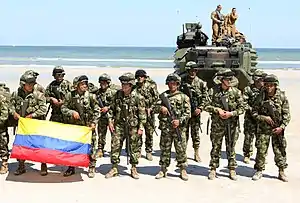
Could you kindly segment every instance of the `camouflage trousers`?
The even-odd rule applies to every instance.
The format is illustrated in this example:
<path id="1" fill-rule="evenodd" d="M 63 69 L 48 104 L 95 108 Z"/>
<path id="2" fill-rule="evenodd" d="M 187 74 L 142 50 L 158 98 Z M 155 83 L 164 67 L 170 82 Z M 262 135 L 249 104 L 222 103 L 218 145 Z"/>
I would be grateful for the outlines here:
<path id="1" fill-rule="evenodd" d="M 61 123 L 65 123 L 65 122 L 64 118 L 62 114 L 51 114 L 51 116 L 49 120 L 52 121 Z"/>
<path id="2" fill-rule="evenodd" d="M 3 160 L 8 160 L 9 158 L 9 151 L 8 147 L 9 141 L 9 135 L 7 131 L 7 128 L 5 131 L 0 133 L 0 158 Z M 2 129 L 1 131 L 3 131 Z"/>
<path id="3" fill-rule="evenodd" d="M 288 164 L 287 165 L 287 160 L 286 153 L 284 156 L 281 152 L 281 150 L 285 152 L 286 152 L 286 148 L 287 144 L 286 140 L 284 136 L 282 138 L 283 144 L 282 142 L 283 148 L 281 149 L 278 138 L 277 136 L 281 136 L 283 135 L 275 135 L 270 131 L 268 132 L 263 132 L 258 134 L 256 139 L 255 146 L 257 149 L 257 153 L 256 155 L 254 169 L 259 170 L 265 170 L 265 160 L 269 145 L 271 139 L 272 145 L 272 147 L 274 155 L 274 160 L 276 165 L 279 169 L 283 169 L 287 168 Z"/>
<path id="4" fill-rule="evenodd" d="M 145 131 L 145 150 L 147 153 L 151 153 L 153 150 L 153 136 L 154 130 L 153 126 L 155 126 L 155 119 L 154 115 L 155 114 L 151 115 L 151 120 L 147 120 L 146 124 L 144 125 Z M 143 144 L 143 142 L 142 137 L 141 135 L 141 140 L 139 148 L 140 148 L 140 152 Z"/>
<path id="5" fill-rule="evenodd" d="M 124 130 L 124 125 L 120 124 L 116 124 L 115 127 L 115 131 L 112 135 L 111 140 L 111 163 L 114 165 L 118 165 L 120 162 L 120 155 L 123 145 L 125 139 L 126 141 L 126 136 Z M 140 152 L 139 148 L 141 140 L 140 135 L 137 134 L 138 128 L 136 127 L 131 127 L 129 136 L 130 138 L 129 143 L 131 144 L 129 145 L 130 151 L 130 164 L 134 166 L 138 165 L 139 153 Z"/>
<path id="6" fill-rule="evenodd" d="M 161 167 L 165 168 L 169 167 L 171 160 L 171 150 L 173 142 L 174 142 L 174 148 L 175 146 L 177 164 L 176 166 L 180 168 L 186 168 L 188 164 L 187 162 L 186 145 L 186 137 L 185 133 L 182 133 L 181 133 L 182 137 L 182 142 L 179 142 L 175 129 L 164 128 L 162 130 L 161 128 L 160 147 L 161 152 L 159 164 Z M 185 132 L 186 129 L 182 130 L 180 131 Z"/>
<path id="7" fill-rule="evenodd" d="M 102 118 L 101 117 L 98 123 L 98 144 L 97 142 L 98 149 L 102 149 L 103 150 L 106 144 L 106 138 L 108 123 L 108 119 Z"/>
<path id="8" fill-rule="evenodd" d="M 196 149 L 198 149 L 200 145 L 200 136 L 199 132 L 200 128 L 200 118 L 199 116 L 197 117 L 193 117 L 189 119 L 188 126 L 186 130 L 186 143 L 188 143 L 189 137 L 190 133 L 191 135 L 193 144 L 193 148 Z M 191 129 L 190 132 L 189 134 L 189 129 Z"/>
<path id="9" fill-rule="evenodd" d="M 229 138 L 227 129 L 224 121 L 222 121 L 222 123 L 215 122 L 217 121 L 212 121 L 211 128 L 210 138 L 212 143 L 212 149 L 210 153 L 211 157 L 210 163 L 209 166 L 213 169 L 215 169 L 219 167 L 219 160 L 221 156 L 221 151 L 223 139 L 224 135 L 225 135 L 226 152 L 227 156 L 228 164 L 228 169 L 234 169 L 237 167 L 235 148 L 236 142 L 238 139 L 237 122 L 231 122 L 230 129 L 231 133 L 230 138 L 231 136 L 231 143 L 229 143 Z"/>
<path id="10" fill-rule="evenodd" d="M 91 149 L 89 157 L 90 160 L 89 167 L 95 167 L 96 165 L 96 160 L 97 162 L 96 155 L 96 151 L 97 151 L 96 147 L 97 135 L 95 131 L 93 131 L 92 136 L 91 145 Z"/>
<path id="11" fill-rule="evenodd" d="M 245 116 L 244 121 L 244 134 L 243 151 L 244 157 L 251 157 L 253 153 L 253 143 L 257 130 L 257 125 L 256 121 L 255 121 L 247 116 Z"/>

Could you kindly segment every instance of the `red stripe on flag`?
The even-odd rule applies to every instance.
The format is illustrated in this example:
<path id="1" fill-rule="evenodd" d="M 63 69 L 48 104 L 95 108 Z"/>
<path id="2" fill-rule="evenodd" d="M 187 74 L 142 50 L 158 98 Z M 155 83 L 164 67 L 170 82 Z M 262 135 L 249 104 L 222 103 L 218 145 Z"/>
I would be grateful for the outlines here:
<path id="1" fill-rule="evenodd" d="M 89 155 L 85 154 L 73 154 L 59 151 L 55 150 L 46 149 L 34 148 L 29 148 L 21 146 L 15 145 L 12 147 L 11 158 L 34 161 L 34 162 L 47 163 L 51 164 L 60 165 L 79 167 L 79 166 L 84 167 L 88 167 L 89 165 L 90 160 L 89 159 Z"/>

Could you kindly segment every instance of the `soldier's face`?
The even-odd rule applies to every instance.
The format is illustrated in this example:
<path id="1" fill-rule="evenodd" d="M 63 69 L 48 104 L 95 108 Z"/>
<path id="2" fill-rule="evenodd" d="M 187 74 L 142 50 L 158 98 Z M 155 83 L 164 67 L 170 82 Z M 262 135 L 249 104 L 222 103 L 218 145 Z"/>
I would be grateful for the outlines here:
<path id="1" fill-rule="evenodd" d="M 56 73 L 55 76 L 55 80 L 59 82 L 63 81 L 64 77 L 65 74 L 61 73 Z"/>
<path id="2" fill-rule="evenodd" d="M 78 84 L 78 89 L 80 92 L 84 92 L 88 90 L 88 87 L 87 82 L 83 82 L 85 81 L 81 82 Z"/>
<path id="3" fill-rule="evenodd" d="M 24 88 L 25 91 L 28 92 L 33 92 L 33 90 L 35 83 L 25 83 Z"/>
<path id="4" fill-rule="evenodd" d="M 260 88 L 264 86 L 264 83 L 262 79 L 258 79 L 260 80 L 255 80 L 255 86 L 258 88 Z"/>
<path id="5" fill-rule="evenodd" d="M 108 82 L 106 81 L 100 81 L 100 85 L 101 89 L 107 89 L 108 87 Z"/>
<path id="6" fill-rule="evenodd" d="M 264 86 L 267 92 L 269 93 L 273 93 L 274 92 L 276 87 L 275 84 L 271 83 L 265 83 Z"/>
<path id="7" fill-rule="evenodd" d="M 168 87 L 171 92 L 175 92 L 176 91 L 178 87 L 178 83 L 174 81 L 170 81 L 169 83 L 168 81 Z"/>
<path id="8" fill-rule="evenodd" d="M 197 70 L 193 69 L 188 71 L 189 75 L 191 78 L 195 78 L 196 74 L 197 74 Z"/>
<path id="9" fill-rule="evenodd" d="M 129 92 L 131 89 L 131 84 L 127 83 L 122 83 L 122 91 L 127 92 Z"/>
<path id="10" fill-rule="evenodd" d="M 143 76 L 139 76 L 137 79 L 138 84 L 139 83 L 143 83 L 145 79 L 145 77 Z"/>

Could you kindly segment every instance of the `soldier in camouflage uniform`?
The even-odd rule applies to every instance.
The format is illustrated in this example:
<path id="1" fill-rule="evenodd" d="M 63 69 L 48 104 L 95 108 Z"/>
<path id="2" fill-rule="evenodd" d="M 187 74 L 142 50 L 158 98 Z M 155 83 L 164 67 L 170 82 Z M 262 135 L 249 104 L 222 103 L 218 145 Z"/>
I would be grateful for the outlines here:
<path id="1" fill-rule="evenodd" d="M 32 70 L 26 70 L 24 74 L 28 75 L 32 75 L 37 81 L 37 78 L 39 75 L 40 74 Z M 39 92 L 45 93 L 45 88 L 41 85 L 38 83 L 37 82 L 34 86 L 34 90 L 41 91 Z"/>
<path id="2" fill-rule="evenodd" d="M 243 149 L 244 157 L 244 162 L 248 164 L 253 153 L 253 140 L 256 134 L 257 130 L 257 123 L 252 116 L 251 113 L 253 105 L 261 91 L 263 86 L 263 79 L 266 75 L 263 71 L 259 70 L 255 70 L 251 75 L 254 82 L 254 83 L 249 86 L 245 87 L 243 97 L 244 97 L 245 107 L 246 113 L 245 111 L 244 124 L 244 137 Z"/>
<path id="3" fill-rule="evenodd" d="M 236 142 L 238 138 L 237 125 L 238 127 L 238 116 L 244 113 L 244 107 L 242 94 L 240 90 L 235 87 L 238 83 L 238 79 L 235 77 L 233 72 L 229 69 L 223 69 L 218 72 L 216 77 L 214 78 L 215 86 L 209 90 L 210 103 L 205 107 L 205 110 L 210 113 L 212 118 L 210 138 L 212 143 L 211 158 L 209 165 L 211 169 L 208 178 L 211 180 L 216 177 L 216 170 L 219 166 L 219 162 L 221 151 L 223 136 L 225 135 L 226 148 L 228 163 L 229 173 L 229 177 L 233 180 L 237 180 L 237 178 L 235 170 L 237 166 L 236 160 L 235 147 Z M 228 111 L 225 110 L 226 103 L 228 106 Z"/>
<path id="4" fill-rule="evenodd" d="M 36 82 L 36 78 L 31 74 L 24 74 L 20 77 L 20 86 L 17 91 L 12 93 L 11 100 L 11 106 L 10 113 L 16 121 L 21 117 L 37 119 L 41 120 L 45 120 L 46 116 L 47 108 L 45 95 L 42 92 L 35 89 Z M 25 165 L 25 160 L 18 160 L 19 164 L 17 169 L 14 174 L 16 175 L 20 175 L 26 172 Z M 48 174 L 47 170 L 47 166 L 44 162 L 41 165 L 41 170 L 40 175 L 44 176 Z M 21 115 L 22 109 L 27 102 L 28 104 L 25 110 L 25 115 Z"/>
<path id="5" fill-rule="evenodd" d="M 291 119 L 290 112 L 289 102 L 284 92 L 279 87 L 279 83 L 278 78 L 274 75 L 267 75 L 264 79 L 264 89 L 263 94 L 260 94 L 257 101 L 254 105 L 252 112 L 252 116 L 257 120 L 258 124 L 258 131 L 255 144 L 257 151 L 254 168 L 256 171 L 252 179 L 255 180 L 259 180 L 262 176 L 262 171 L 265 170 L 265 159 L 269 144 L 271 139 L 273 151 L 275 156 L 274 160 L 275 160 L 276 165 L 279 169 L 279 173 L 278 178 L 286 183 L 288 181 L 287 177 L 284 172 L 288 165 L 287 163 L 286 150 L 287 145 L 286 140 L 284 136 L 284 132 Z"/>
<path id="6" fill-rule="evenodd" d="M 189 128 L 191 128 L 191 135 L 193 144 L 194 152 L 194 160 L 197 162 L 201 162 L 201 159 L 199 153 L 200 142 L 200 138 L 199 131 L 201 127 L 201 114 L 208 100 L 208 90 L 205 82 L 201 80 L 201 79 L 197 77 L 197 69 L 196 71 L 197 64 L 191 61 L 186 64 L 186 69 L 188 73 L 189 74 L 182 79 L 182 83 L 180 89 L 182 92 L 189 96 L 191 103 L 191 117 L 188 123 L 187 131 L 186 134 L 187 142 L 188 144 L 189 134 Z"/>
<path id="7" fill-rule="evenodd" d="M 163 103 L 161 99 L 159 99 L 156 105 L 155 109 L 155 113 L 159 113 L 158 117 L 159 121 L 159 128 L 161 131 L 160 144 L 161 154 L 159 164 L 161 168 L 159 172 L 156 176 L 156 179 L 160 179 L 167 176 L 167 168 L 169 167 L 171 159 L 171 153 L 172 143 L 174 142 L 176 153 L 177 167 L 181 168 L 180 169 L 180 175 L 181 179 L 187 181 L 188 177 L 186 170 L 187 165 L 186 144 L 186 136 L 185 134 L 189 119 L 191 118 L 191 110 L 190 101 L 189 97 L 178 90 L 181 82 L 181 78 L 176 74 L 172 73 L 167 76 L 166 81 L 166 85 L 168 85 L 169 90 L 162 93 L 168 98 L 171 108 L 174 113 L 174 117 L 171 122 L 169 118 L 170 113 Z M 180 141 L 177 133 L 175 129 L 177 129 L 181 134 L 181 141 Z"/>
<path id="8" fill-rule="evenodd" d="M 117 87 L 113 84 L 111 84 L 111 78 L 108 74 L 104 73 L 104 74 L 100 75 L 98 80 L 100 87 L 95 93 L 96 94 L 99 105 L 100 106 L 101 116 L 98 123 L 98 146 L 97 157 L 100 157 L 99 158 L 103 157 L 105 144 L 106 144 L 106 137 L 108 125 L 108 118 L 107 114 L 110 108 L 110 105 L 114 96 L 114 95 L 117 91 Z M 103 105 L 102 107 L 99 101 L 100 99 Z"/>
<path id="9" fill-rule="evenodd" d="M 0 90 L 0 157 L 2 160 L 2 164 L 0 170 L 0 174 L 6 174 L 8 171 L 8 167 L 9 151 L 8 146 L 9 142 L 8 125 L 7 125 L 9 113 L 10 103 L 10 91 L 8 87 L 6 87 L 4 83 L 1 83 Z"/>
<path id="10" fill-rule="evenodd" d="M 147 121 L 145 127 L 145 136 L 146 134 L 145 144 L 146 158 L 150 161 L 154 160 L 153 159 L 152 155 L 153 147 L 153 135 L 155 128 L 155 116 L 153 110 L 155 104 L 158 98 L 159 92 L 158 94 L 157 86 L 156 82 L 151 79 L 147 74 L 145 70 L 136 70 L 135 77 L 137 81 L 136 86 L 137 91 L 145 98 L 146 111 L 147 115 Z M 142 144 L 142 140 L 141 143 L 140 150 L 141 152 Z"/>
<path id="11" fill-rule="evenodd" d="M 50 103 L 52 110 L 51 114 L 50 121 L 53 121 L 63 123 L 65 122 L 63 115 L 61 111 L 61 107 L 66 94 L 72 90 L 72 85 L 69 81 L 64 79 L 65 73 L 64 69 L 60 66 L 56 66 L 53 70 L 52 75 L 53 76 L 55 80 L 52 81 L 47 87 L 45 91 L 45 94 L 47 102 Z"/>
<path id="12" fill-rule="evenodd" d="M 111 141 L 111 157 L 112 169 L 106 174 L 105 178 L 110 178 L 118 175 L 118 165 L 120 162 L 120 154 L 124 140 L 129 138 L 129 150 L 126 152 L 130 151 L 130 164 L 132 165 L 131 172 L 131 176 L 135 179 L 139 179 L 139 175 L 136 168 L 138 164 L 139 153 L 140 151 L 139 149 L 144 126 L 146 122 L 145 100 L 143 96 L 137 93 L 137 91 L 132 87 L 135 83 L 135 76 L 131 73 L 124 73 L 119 79 L 122 85 L 122 89 L 117 91 L 114 97 L 110 106 L 108 117 L 109 117 L 109 128 L 111 132 L 112 136 Z M 129 128 L 129 136 L 125 131 L 125 127 Z M 128 113 L 126 118 L 126 112 Z"/>
<path id="13" fill-rule="evenodd" d="M 66 123 L 74 125 L 88 126 L 92 128 L 93 131 L 92 136 L 90 158 L 90 163 L 88 173 L 88 177 L 92 179 L 95 175 L 96 158 L 95 154 L 96 154 L 95 146 L 96 142 L 96 137 L 95 128 L 100 116 L 100 109 L 96 99 L 96 96 L 88 91 L 88 76 L 82 75 L 74 78 L 73 85 L 75 89 L 65 95 L 65 100 L 61 107 L 61 111 L 67 122 Z M 75 174 L 75 168 L 70 166 L 65 172 L 63 176 L 70 176 Z"/>

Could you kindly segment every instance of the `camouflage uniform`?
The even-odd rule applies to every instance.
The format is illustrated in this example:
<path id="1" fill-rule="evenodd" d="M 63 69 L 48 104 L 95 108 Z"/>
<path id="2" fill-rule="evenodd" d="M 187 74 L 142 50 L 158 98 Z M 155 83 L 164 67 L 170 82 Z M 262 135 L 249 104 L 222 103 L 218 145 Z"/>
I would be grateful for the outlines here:
<path id="1" fill-rule="evenodd" d="M 161 130 L 160 145 L 161 152 L 159 164 L 161 166 L 161 170 L 159 172 L 156 176 L 156 180 L 165 177 L 166 177 L 167 167 L 169 167 L 171 159 L 171 153 L 172 143 L 174 142 L 176 153 L 177 167 L 181 168 L 180 169 L 180 176 L 184 181 L 188 180 L 188 176 L 186 170 L 187 164 L 186 145 L 186 137 L 185 133 L 188 122 L 191 116 L 191 109 L 189 97 L 184 94 L 177 89 L 173 89 L 174 81 L 178 88 L 181 82 L 181 78 L 176 74 L 172 73 L 167 76 L 166 80 L 166 84 L 169 85 L 169 90 L 162 93 L 168 99 L 175 118 L 171 120 L 168 115 L 163 113 L 164 109 L 166 108 L 161 99 L 159 99 L 156 105 L 155 109 L 155 113 L 159 113 L 158 117 L 159 121 L 159 129 Z M 177 133 L 173 126 L 176 120 L 180 122 L 178 127 L 174 126 L 178 129 Z M 181 133 L 181 142 L 179 139 L 178 132 Z"/>
<path id="2" fill-rule="evenodd" d="M 245 111 L 244 122 L 244 142 L 243 144 L 244 162 L 248 164 L 253 153 L 253 140 L 256 134 L 257 130 L 257 123 L 252 116 L 251 113 L 253 105 L 256 100 L 257 96 L 259 95 L 261 91 L 261 87 L 259 87 L 259 82 L 264 79 L 262 78 L 266 75 L 263 71 L 257 70 L 252 74 L 252 79 L 254 80 L 254 84 L 252 84 L 249 86 L 245 87 L 243 97 L 244 97 L 245 107 L 246 113 Z"/>
<path id="3" fill-rule="evenodd" d="M 198 65 L 194 62 L 188 62 L 186 65 L 186 70 L 190 73 L 182 79 L 182 83 L 180 89 L 181 91 L 190 97 L 191 105 L 191 113 L 192 117 L 189 119 L 187 128 L 186 137 L 188 143 L 189 135 L 189 128 L 191 128 L 191 135 L 193 144 L 194 152 L 194 157 L 195 161 L 200 162 L 201 160 L 199 153 L 200 142 L 200 138 L 199 131 L 201 128 L 201 113 L 203 110 L 205 105 L 206 105 L 208 97 L 208 90 L 206 84 L 206 83 L 196 76 L 196 69 L 193 69 Z M 196 116 L 194 111 L 198 109 L 200 109 L 200 113 Z"/>
<path id="4" fill-rule="evenodd" d="M 238 116 L 244 113 L 243 97 L 241 91 L 235 87 L 237 85 L 238 81 L 233 72 L 229 69 L 223 69 L 225 70 L 220 70 L 214 80 L 217 85 L 209 90 L 210 102 L 204 109 L 210 113 L 211 113 L 212 120 L 210 138 L 212 143 L 211 158 L 210 164 L 211 170 L 208 177 L 210 179 L 214 179 L 216 176 L 216 170 L 219 166 L 219 162 L 221 151 L 223 136 L 225 135 L 226 148 L 228 163 L 228 167 L 230 171 L 230 177 L 233 181 L 237 179 L 235 169 L 237 165 L 235 158 L 236 157 L 235 150 L 235 145 L 238 138 L 237 125 L 238 127 Z M 229 111 L 225 111 L 222 101 L 221 97 L 225 98 L 226 102 L 228 105 Z M 232 134 L 228 135 L 227 124 L 229 124 L 231 133 Z M 227 86 L 227 90 L 223 89 L 223 85 Z M 222 119 L 220 115 L 229 117 Z M 229 143 L 229 138 L 231 138 L 231 143 Z"/>
<path id="5" fill-rule="evenodd" d="M 63 79 L 65 73 L 64 69 L 60 66 L 56 66 L 53 70 L 52 76 L 55 78 L 46 88 L 45 93 L 47 103 L 50 103 L 52 110 L 51 114 L 50 121 L 60 122 L 61 123 L 65 123 L 65 120 L 61 111 L 61 107 L 62 103 L 58 106 L 53 103 L 52 98 L 54 98 L 61 102 L 63 101 L 66 94 L 72 90 L 72 83 L 67 80 Z"/>
<path id="6" fill-rule="evenodd" d="M 274 160 L 275 160 L 276 165 L 279 169 L 279 174 L 278 178 L 286 183 L 288 181 L 284 171 L 287 167 L 286 147 L 287 147 L 286 139 L 284 136 L 284 132 L 291 119 L 290 113 L 289 102 L 284 92 L 279 87 L 279 83 L 277 77 L 274 75 L 269 75 L 264 78 L 264 89 L 263 93 L 258 97 L 257 101 L 254 105 L 252 115 L 258 122 L 258 131 L 255 144 L 257 151 L 254 168 L 257 170 L 253 177 L 253 180 L 259 180 L 262 176 L 262 171 L 265 170 L 265 159 L 269 144 L 271 139 L 273 151 L 275 156 Z M 271 92 L 273 87 L 274 92 Z M 272 110 L 274 114 L 272 116 Z"/>
<path id="7" fill-rule="evenodd" d="M 13 116 L 18 114 L 19 115 L 23 117 L 33 118 L 34 119 L 45 120 L 46 116 L 47 108 L 45 95 L 40 91 L 38 91 L 33 85 L 33 89 L 32 92 L 26 92 L 24 85 L 27 84 L 32 84 L 32 85 L 36 83 L 36 77 L 30 74 L 25 74 L 25 73 L 21 76 L 20 81 L 20 86 L 17 91 L 12 93 L 11 100 L 11 108 L 9 113 Z M 25 160 L 18 160 L 19 164 L 18 169 L 16 170 L 14 174 L 16 175 L 20 175 L 26 172 L 25 167 Z M 44 176 L 48 174 L 47 170 L 47 166 L 45 163 L 41 163 L 41 175 Z M 29 104 L 26 107 L 25 111 L 25 115 L 21 115 L 22 111 L 22 107 L 27 103 Z"/>
<path id="8" fill-rule="evenodd" d="M 100 76 L 98 82 L 101 83 L 101 81 L 106 81 L 108 85 L 106 89 L 102 89 L 100 84 L 100 88 L 95 92 L 100 108 L 106 107 L 110 108 L 110 105 L 114 96 L 117 91 L 117 87 L 113 84 L 111 84 L 111 77 L 105 73 L 101 75 Z M 108 125 L 108 118 L 107 113 L 101 112 L 101 116 L 98 123 L 98 146 L 97 157 L 102 157 L 104 152 L 104 148 L 106 143 L 106 137 Z M 99 100 L 99 98 L 101 99 L 103 106 L 101 107 Z"/>
<path id="9" fill-rule="evenodd" d="M 159 94 L 157 89 L 157 85 L 156 82 L 151 79 L 144 70 L 137 70 L 135 74 L 135 77 L 137 81 L 136 86 L 136 90 L 145 98 L 145 102 L 147 115 L 147 121 L 145 125 L 145 136 L 146 134 L 145 144 L 146 158 L 151 161 L 153 160 L 152 156 L 153 146 L 153 135 L 155 128 L 155 116 L 153 110 Z M 140 150 L 141 151 L 142 146 L 142 142 L 141 140 Z"/>
<path id="10" fill-rule="evenodd" d="M 130 157 L 130 163 L 132 166 L 131 171 L 131 175 L 134 179 L 138 179 L 139 177 L 136 169 L 136 165 L 138 165 L 139 152 L 139 148 L 141 140 L 140 138 L 141 134 L 137 134 L 143 129 L 146 122 L 145 101 L 144 97 L 142 95 L 138 94 L 136 90 L 132 88 L 135 82 L 135 76 L 131 73 L 126 73 L 119 77 L 122 84 L 122 89 L 130 90 L 129 96 L 124 94 L 126 93 L 122 90 L 118 90 L 113 99 L 110 108 L 108 115 L 109 120 L 110 130 L 114 129 L 112 133 L 111 144 L 111 162 L 113 165 L 111 170 L 106 174 L 105 178 L 110 178 L 117 175 L 118 171 L 117 167 L 120 162 L 120 154 L 124 140 L 129 138 L 129 146 L 126 152 L 130 151 L 129 155 Z M 129 127 L 129 136 L 125 131 L 125 127 Z M 126 112 L 128 112 L 127 118 L 126 116 Z M 128 83 L 130 89 L 125 89 L 128 88 Z"/>
<path id="11" fill-rule="evenodd" d="M 61 111 L 67 122 L 66 123 L 74 125 L 89 126 L 96 125 L 99 119 L 100 115 L 100 109 L 96 99 L 96 96 L 88 91 L 88 79 L 86 75 L 82 75 L 74 78 L 73 84 L 76 89 L 70 92 L 65 95 L 65 99 L 63 104 L 61 107 Z M 93 130 L 92 137 L 90 157 L 90 162 L 89 166 L 88 177 L 92 178 L 94 177 L 96 162 L 95 155 L 96 151 L 95 147 L 96 141 L 96 134 Z M 75 168 L 70 166 L 63 176 L 69 176 L 75 174 Z M 84 83 L 86 84 L 86 89 L 82 90 L 80 85 Z M 81 119 L 75 119 L 73 115 L 78 113 Z"/>
<path id="12" fill-rule="evenodd" d="M 9 150 L 8 148 L 9 140 L 8 127 L 7 123 L 9 114 L 10 103 L 9 105 L 10 99 L 10 90 L 2 83 L 0 87 L 0 157 L 2 160 L 2 164 L 0 170 L 0 174 L 4 174 L 7 173 L 8 169 Z"/>

